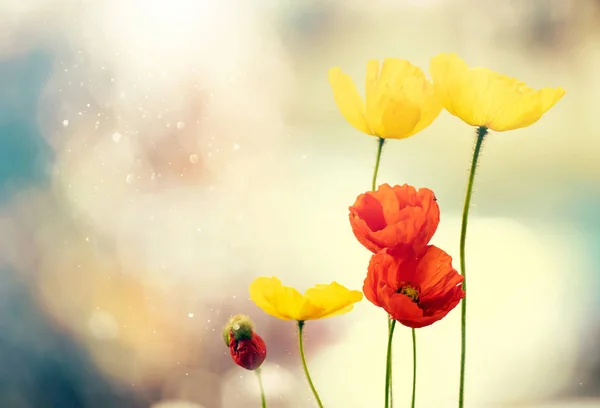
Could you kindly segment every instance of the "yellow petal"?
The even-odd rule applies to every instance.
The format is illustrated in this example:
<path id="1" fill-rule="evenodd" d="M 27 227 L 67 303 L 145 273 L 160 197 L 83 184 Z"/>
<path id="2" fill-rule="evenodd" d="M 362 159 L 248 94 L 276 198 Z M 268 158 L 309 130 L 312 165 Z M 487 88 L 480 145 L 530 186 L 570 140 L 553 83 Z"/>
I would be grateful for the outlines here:
<path id="1" fill-rule="evenodd" d="M 407 136 L 411 136 L 419 132 L 433 123 L 434 120 L 438 117 L 444 107 L 441 104 L 435 96 L 433 90 L 433 86 L 431 86 L 431 95 L 427 100 L 422 107 L 421 116 L 419 121 L 414 128 L 412 133 Z"/>
<path id="2" fill-rule="evenodd" d="M 413 76 L 411 81 L 404 81 L 402 86 L 409 99 L 417 102 L 421 109 L 421 118 L 413 130 L 413 134 L 418 132 L 430 125 L 439 115 L 443 107 L 436 96 L 433 84 L 425 78 L 424 74 L 421 71 L 420 76 Z"/>
<path id="3" fill-rule="evenodd" d="M 395 85 L 399 85 L 405 78 L 414 77 L 420 77 L 424 78 L 424 75 L 421 69 L 413 65 L 409 61 L 393 58 L 386 58 L 384 60 L 380 77 L 380 82 L 394 86 Z"/>
<path id="4" fill-rule="evenodd" d="M 314 305 L 303 296 L 294 288 L 283 286 L 280 280 L 274 277 L 269 278 L 265 277 L 259 277 L 252 282 L 249 289 L 250 293 L 250 297 L 264 312 L 278 318 L 285 320 L 307 320 L 307 316 L 318 315 L 322 314 L 322 308 Z"/>
<path id="5" fill-rule="evenodd" d="M 425 79 L 424 75 L 420 69 L 405 60 L 388 58 L 384 61 L 376 83 L 372 79 L 375 75 L 374 71 L 378 68 L 378 61 L 369 61 L 367 66 L 368 78 L 374 83 L 369 88 L 367 96 L 367 119 L 372 129 L 376 135 L 386 138 L 406 138 L 408 133 L 412 132 L 420 117 L 420 103 L 414 103 L 410 96 L 405 95 L 406 91 L 404 84 L 408 81 L 418 79 Z"/>
<path id="6" fill-rule="evenodd" d="M 359 94 L 353 81 L 348 75 L 343 73 L 339 67 L 330 68 L 328 76 L 330 84 L 333 90 L 335 101 L 341 113 L 350 124 L 358 130 L 367 134 L 374 135 L 366 118 L 365 104 Z"/>
<path id="7" fill-rule="evenodd" d="M 396 84 L 402 89 L 392 93 L 393 97 L 391 101 L 388 102 L 383 114 L 382 125 L 383 130 L 382 135 L 386 138 L 402 139 L 414 135 L 428 126 L 435 120 L 441 111 L 442 107 L 437 99 L 432 85 L 419 70 L 419 73 L 412 76 L 404 78 Z"/>
<path id="8" fill-rule="evenodd" d="M 440 54 L 431 60 L 431 72 L 434 82 L 435 91 L 440 101 L 449 112 L 472 126 L 485 126 L 496 131 L 510 130 L 525 127 L 534 123 L 566 93 L 560 88 L 547 88 L 537 91 L 518 80 L 495 72 L 485 68 L 470 68 L 459 58 L 454 54 Z"/>
<path id="9" fill-rule="evenodd" d="M 404 96 L 399 95 L 395 97 L 390 97 L 388 101 L 383 109 L 381 119 L 381 128 L 380 135 L 385 138 L 402 139 L 414 134 L 414 130 L 421 118 L 421 110 L 420 106 L 414 104 Z"/>
<path id="10" fill-rule="evenodd" d="M 373 124 L 369 119 L 377 116 L 378 103 L 377 100 L 378 96 L 379 74 L 379 60 L 368 60 L 367 65 L 365 84 L 366 114 L 367 121 L 373 130 Z"/>
<path id="11" fill-rule="evenodd" d="M 542 113 L 546 112 L 554 106 L 566 93 L 564 89 L 560 87 L 556 88 L 551 88 L 547 87 L 539 90 L 540 96 L 540 102 Z"/>
<path id="12" fill-rule="evenodd" d="M 450 54 L 442 53 L 431 59 L 430 64 L 430 73 L 432 78 L 436 95 L 444 108 L 454 115 L 457 115 L 454 103 L 453 98 L 460 98 L 463 90 L 461 88 L 462 76 L 468 70 L 468 66 L 455 54 Z"/>
<path id="13" fill-rule="evenodd" d="M 313 319 L 325 318 L 343 314 L 348 312 L 353 309 L 353 304 L 362 300 L 362 292 L 348 289 L 336 282 L 326 285 L 317 285 L 309 289 L 305 292 L 305 296 L 309 299 L 312 304 L 317 305 L 322 308 L 322 313 L 318 316 L 314 316 Z"/>
<path id="14" fill-rule="evenodd" d="M 529 126 L 537 121 L 553 106 L 564 96 L 565 92 L 562 88 L 546 88 L 536 91 L 528 87 L 523 83 L 515 80 L 511 80 L 519 84 L 509 89 L 505 94 L 502 104 L 496 115 L 489 122 L 488 127 L 496 131 L 503 131 L 512 130 Z"/>

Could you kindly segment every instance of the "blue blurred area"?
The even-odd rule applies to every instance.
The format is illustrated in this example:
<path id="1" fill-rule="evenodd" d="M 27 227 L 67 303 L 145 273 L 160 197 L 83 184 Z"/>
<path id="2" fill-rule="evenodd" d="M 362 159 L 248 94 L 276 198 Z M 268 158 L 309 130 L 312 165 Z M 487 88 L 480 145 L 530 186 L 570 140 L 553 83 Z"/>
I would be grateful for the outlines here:
<path id="1" fill-rule="evenodd" d="M 38 50 L 22 56 L 0 62 L 0 130 L 0 202 L 4 202 L 17 190 L 47 181 L 47 171 L 52 160 L 52 152 L 43 137 L 37 124 L 37 105 L 45 83 L 51 72 L 52 66 L 52 58 L 48 53 Z"/>
<path id="2" fill-rule="evenodd" d="M 56 408 L 129 407 L 146 406 L 132 397 L 133 393 L 128 389 L 120 389 L 100 375 L 96 370 L 93 363 L 77 343 L 61 332 L 54 328 L 40 310 L 36 302 L 24 285 L 18 281 L 13 272 L 2 269 L 0 276 L 2 283 L 0 287 L 0 406 L 15 408 L 27 407 Z"/>
<path id="3" fill-rule="evenodd" d="M 592 183 L 583 183 L 573 188 L 573 196 L 570 206 L 564 209 L 567 215 L 577 229 L 586 235 L 588 239 L 586 243 L 585 251 L 589 254 L 591 266 L 600 264 L 600 194 L 596 185 Z M 588 282 L 596 287 L 600 293 L 600 275 L 597 273 L 592 273 Z M 600 297 L 594 297 L 594 306 L 600 315 Z M 600 325 L 600 320 L 597 320 L 595 324 Z M 600 350 L 596 349 L 596 351 L 600 356 Z"/>
<path id="4" fill-rule="evenodd" d="M 136 400 L 131 389 L 121 389 L 100 374 L 83 348 L 66 334 L 55 328 L 44 314 L 28 288 L 14 271 L 3 268 L 0 272 L 0 376 L 0 407 L 21 408 L 64 408 L 147 407 L 149 403 Z M 0 62 L 0 163 L 0 203 L 6 202 L 19 190 L 35 186 L 43 186 L 48 180 L 48 171 L 53 159 L 52 152 L 42 135 L 37 123 L 37 105 L 52 68 L 52 56 L 40 50 Z"/>

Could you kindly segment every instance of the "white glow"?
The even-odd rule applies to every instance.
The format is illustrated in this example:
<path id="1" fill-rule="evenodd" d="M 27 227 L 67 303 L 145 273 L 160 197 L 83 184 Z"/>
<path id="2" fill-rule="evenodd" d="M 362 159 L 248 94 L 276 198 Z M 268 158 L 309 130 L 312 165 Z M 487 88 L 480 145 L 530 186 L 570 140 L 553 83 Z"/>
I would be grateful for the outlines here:
<path id="1" fill-rule="evenodd" d="M 97 338 L 103 340 L 108 340 L 117 338 L 119 331 L 118 323 L 113 316 L 109 313 L 105 312 L 101 310 L 95 310 L 90 317 L 88 323 L 88 327 L 91 335 Z"/>
<path id="2" fill-rule="evenodd" d="M 204 406 L 199 404 L 183 400 L 165 400 L 158 403 L 152 405 L 150 408 L 204 408 Z"/>

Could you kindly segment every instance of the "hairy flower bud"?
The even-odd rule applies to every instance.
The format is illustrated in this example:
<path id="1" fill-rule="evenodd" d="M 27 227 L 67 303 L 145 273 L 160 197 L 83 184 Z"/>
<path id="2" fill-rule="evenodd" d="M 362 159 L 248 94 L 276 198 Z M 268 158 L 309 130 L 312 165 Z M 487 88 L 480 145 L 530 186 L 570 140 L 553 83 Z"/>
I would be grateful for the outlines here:
<path id="1" fill-rule="evenodd" d="M 230 342 L 230 332 L 233 332 L 234 339 L 238 340 L 251 339 L 254 328 L 253 323 L 249 317 L 245 315 L 238 314 L 229 319 L 223 330 L 223 337 L 226 345 L 229 346 Z"/>
<path id="2" fill-rule="evenodd" d="M 235 363 L 244 368 L 251 370 L 255 370 L 259 368 L 265 360 L 267 352 L 265 343 L 260 336 L 253 332 L 254 327 L 252 322 L 248 316 L 242 315 L 236 315 L 229 320 L 223 331 L 223 337 L 226 344 L 229 348 L 231 356 Z"/>

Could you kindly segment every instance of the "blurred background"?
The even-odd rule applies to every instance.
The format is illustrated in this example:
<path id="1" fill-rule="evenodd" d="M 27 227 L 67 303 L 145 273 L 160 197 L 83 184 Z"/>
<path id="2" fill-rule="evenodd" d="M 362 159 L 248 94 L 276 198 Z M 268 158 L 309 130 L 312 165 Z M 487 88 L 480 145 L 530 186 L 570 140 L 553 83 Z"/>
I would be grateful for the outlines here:
<path id="1" fill-rule="evenodd" d="M 535 87 L 562 86 L 568 93 L 541 121 L 526 129 L 490 135 L 485 144 L 475 188 L 467 249 L 470 288 L 466 401 L 469 408 L 600 407 L 600 122 L 600 2 L 596 0 L 303 0 L 202 0 L 2 0 L 0 12 L 0 406 L 8 408 L 210 408 L 259 407 L 260 401 L 255 376 L 232 363 L 220 331 L 232 313 L 250 314 L 269 349 L 263 373 L 269 408 L 316 407 L 301 372 L 294 324 L 267 316 L 248 299 L 247 285 L 258 275 L 275 276 L 300 289 L 334 280 L 360 290 L 370 255 L 351 235 L 347 209 L 358 195 L 370 188 L 377 139 L 360 134 L 346 123 L 335 106 L 326 71 L 336 65 L 351 74 L 362 91 L 367 59 L 406 58 L 428 72 L 430 58 L 440 52 L 456 52 L 471 65 L 484 66 L 514 76 Z M 326 407 L 370 408 L 383 405 L 386 313 L 364 300 L 348 315 L 306 324 L 306 349 L 313 377 Z M 415 137 L 385 145 L 379 181 L 428 187 L 436 191 L 443 218 L 433 242 L 458 259 L 459 222 L 475 130 L 443 111 L 436 123 Z M 459 358 L 459 308 L 444 320 L 418 331 L 418 406 L 424 408 L 454 407 L 457 399 Z M 412 373 L 410 330 L 398 329 L 394 346 L 395 406 L 408 406 Z"/>

